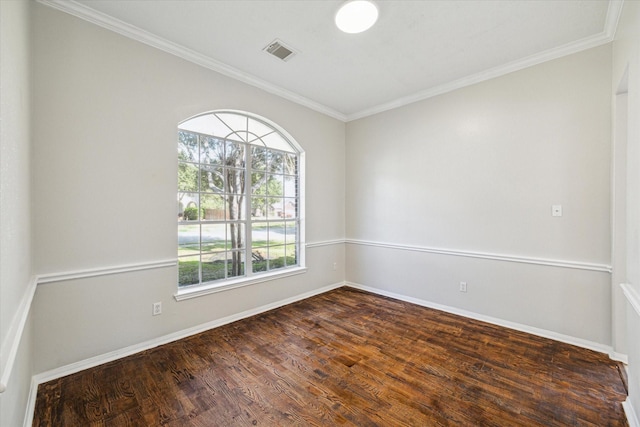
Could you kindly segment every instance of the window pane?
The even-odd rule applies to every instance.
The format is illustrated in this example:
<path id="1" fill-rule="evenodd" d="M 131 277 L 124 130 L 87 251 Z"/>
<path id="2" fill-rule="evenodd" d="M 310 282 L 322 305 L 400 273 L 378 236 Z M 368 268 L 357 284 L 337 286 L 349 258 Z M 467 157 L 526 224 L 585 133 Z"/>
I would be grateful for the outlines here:
<path id="1" fill-rule="evenodd" d="M 252 162 L 251 162 L 253 170 L 262 171 L 266 169 L 267 163 L 267 151 L 264 147 L 252 146 L 251 148 Z"/>
<path id="2" fill-rule="evenodd" d="M 266 200 L 265 196 L 267 192 L 266 175 L 262 173 L 253 173 L 252 176 L 252 194 L 262 197 L 252 197 L 252 216 L 258 218 L 262 218 L 266 217 Z"/>
<path id="3" fill-rule="evenodd" d="M 213 114 L 205 114 L 188 120 L 179 125 L 179 129 L 207 135 L 215 135 L 223 137 L 227 135 L 231 130 Z"/>
<path id="4" fill-rule="evenodd" d="M 266 175 L 263 173 L 258 173 L 254 172 L 251 176 L 251 186 L 252 184 L 251 190 L 253 194 L 266 195 Z"/>
<path id="5" fill-rule="evenodd" d="M 200 253 L 200 228 L 199 224 L 189 224 L 182 222 L 178 227 L 178 256 L 191 255 L 196 255 Z"/>
<path id="6" fill-rule="evenodd" d="M 245 220 L 245 204 L 246 204 L 244 195 L 241 194 L 237 195 L 231 194 L 226 196 L 227 206 L 228 219 L 233 220 Z"/>
<path id="7" fill-rule="evenodd" d="M 184 220 L 184 213 L 185 207 L 193 205 L 197 207 L 198 199 L 198 195 L 191 193 L 186 193 L 178 192 L 177 197 L 177 206 L 178 220 L 180 221 Z"/>
<path id="8" fill-rule="evenodd" d="M 183 192 L 188 191 L 198 191 L 198 169 L 196 165 L 189 163 L 179 162 L 178 167 L 178 190 Z"/>
<path id="9" fill-rule="evenodd" d="M 242 169 L 238 169 L 227 168 L 225 171 L 225 192 L 233 194 L 244 194 L 245 182 L 245 171 Z"/>
<path id="10" fill-rule="evenodd" d="M 253 272 L 263 272 L 267 271 L 268 266 L 268 262 L 267 255 L 268 251 L 266 249 L 257 249 L 252 251 L 252 266 Z"/>
<path id="11" fill-rule="evenodd" d="M 222 165 L 224 161 L 224 145 L 223 140 L 218 138 L 212 137 L 201 136 L 201 156 L 200 163 L 209 165 Z"/>
<path id="12" fill-rule="evenodd" d="M 262 219 L 266 218 L 266 201 L 264 197 L 252 197 L 252 218 L 257 219 Z"/>
<path id="13" fill-rule="evenodd" d="M 225 278 L 225 252 L 216 253 L 203 255 L 202 260 L 202 283 L 218 280 Z"/>
<path id="14" fill-rule="evenodd" d="M 296 199 L 284 199 L 283 210 L 284 214 L 281 216 L 284 218 L 297 218 L 298 214 L 298 208 L 296 203 Z"/>
<path id="15" fill-rule="evenodd" d="M 200 191 L 205 192 L 215 192 L 220 193 L 224 192 L 224 169 L 213 165 L 201 165 L 199 169 L 200 175 Z"/>
<path id="16" fill-rule="evenodd" d="M 225 147 L 225 165 L 238 168 L 245 168 L 245 145 L 243 144 L 227 140 Z"/>
<path id="17" fill-rule="evenodd" d="M 218 220 L 218 221 L 226 219 L 226 208 L 227 208 L 225 196 L 209 194 L 205 194 L 201 196 L 201 213 L 203 216 L 203 220 L 213 221 L 214 220 Z"/>
<path id="18" fill-rule="evenodd" d="M 264 222 L 260 222 L 258 223 L 254 223 L 251 225 L 252 229 L 252 248 L 260 248 L 268 246 L 268 224 Z"/>
<path id="19" fill-rule="evenodd" d="M 267 190 L 267 194 L 271 196 L 281 196 L 284 194 L 283 185 L 284 177 L 281 175 L 271 174 L 267 174 L 267 184 L 266 188 Z"/>
<path id="20" fill-rule="evenodd" d="M 297 156 L 294 154 L 285 154 L 284 161 L 284 173 L 286 174 L 293 175 L 297 175 Z"/>
<path id="21" fill-rule="evenodd" d="M 285 225 L 286 243 L 290 244 L 291 243 L 297 243 L 298 239 L 297 232 L 297 224 L 296 222 L 288 221 Z"/>
<path id="22" fill-rule="evenodd" d="M 216 116 L 222 121 L 231 129 L 238 131 L 247 131 L 248 122 L 248 118 L 244 116 L 238 114 L 232 113 L 216 113 Z"/>
<path id="23" fill-rule="evenodd" d="M 282 198 L 275 198 L 269 197 L 271 198 L 267 198 L 268 210 L 268 219 L 276 219 L 280 218 L 284 215 L 283 200 Z"/>
<path id="24" fill-rule="evenodd" d="M 190 132 L 178 131 L 178 161 L 199 162 L 198 153 L 198 136 Z"/>
<path id="25" fill-rule="evenodd" d="M 244 252 L 238 251 L 232 251 L 227 253 L 227 269 L 228 277 L 232 277 L 243 276 L 245 273 L 245 257 Z"/>
<path id="26" fill-rule="evenodd" d="M 228 244 L 226 233 L 226 224 L 203 224 L 201 227 L 201 252 L 215 252 L 227 250 Z"/>
<path id="27" fill-rule="evenodd" d="M 287 141 L 278 133 L 272 133 L 262 138 L 267 147 L 283 151 L 292 152 L 296 152 Z"/>
<path id="28" fill-rule="evenodd" d="M 279 246 L 273 246 L 269 248 L 269 270 L 272 270 L 280 268 L 285 267 L 285 248 L 284 244 Z"/>
<path id="29" fill-rule="evenodd" d="M 297 265 L 297 245 L 293 244 L 290 244 L 285 246 L 286 261 L 285 259 L 286 266 L 293 266 Z"/>
<path id="30" fill-rule="evenodd" d="M 178 259 L 178 286 L 186 286 L 199 283 L 199 273 L 200 265 L 199 256 L 192 256 L 188 257 L 182 257 Z"/>
<path id="31" fill-rule="evenodd" d="M 297 180 L 295 176 L 285 176 L 283 177 L 284 183 L 283 181 L 284 195 L 286 197 L 296 197 L 297 195 Z"/>
<path id="32" fill-rule="evenodd" d="M 231 223 L 226 225 L 227 227 L 227 240 L 231 243 L 226 247 L 233 249 L 241 249 L 245 247 L 245 239 L 244 237 L 245 233 L 245 229 L 244 224 L 240 223 Z"/>
<path id="33" fill-rule="evenodd" d="M 248 127 L 249 131 L 258 136 L 263 136 L 271 133 L 275 131 L 271 127 L 249 117 L 248 122 Z"/>
<path id="34" fill-rule="evenodd" d="M 269 167 L 269 171 L 275 173 L 282 173 L 284 170 L 284 155 L 281 153 L 276 152 L 272 152 Z"/>
<path id="35" fill-rule="evenodd" d="M 270 246 L 274 245 L 283 244 L 285 243 L 285 230 L 283 222 L 273 222 L 269 224 L 269 233 L 268 237 Z"/>
<path id="36" fill-rule="evenodd" d="M 181 221 L 194 221 L 199 219 L 199 195 L 196 193 L 178 193 L 178 219 Z"/>

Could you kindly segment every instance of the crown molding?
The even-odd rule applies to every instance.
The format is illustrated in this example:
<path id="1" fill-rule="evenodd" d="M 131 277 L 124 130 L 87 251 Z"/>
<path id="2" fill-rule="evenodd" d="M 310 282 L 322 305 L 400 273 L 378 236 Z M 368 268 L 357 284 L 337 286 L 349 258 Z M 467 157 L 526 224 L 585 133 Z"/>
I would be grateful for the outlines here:
<path id="1" fill-rule="evenodd" d="M 605 23 L 604 33 L 610 38 L 610 42 L 614 40 L 617 28 L 624 4 L 624 0 L 610 0 L 609 2 L 607 15 Z"/>
<path id="2" fill-rule="evenodd" d="M 608 43 L 614 39 L 624 0 L 610 0 L 604 28 L 601 33 L 533 55 L 445 84 L 422 91 L 351 114 L 346 114 L 270 83 L 185 47 L 162 38 L 72 0 L 35 0 L 39 3 L 77 17 L 132 39 L 156 48 L 229 77 L 260 89 L 341 121 L 349 122 L 401 107 L 517 71 L 548 61 Z"/>
<path id="3" fill-rule="evenodd" d="M 498 77 L 558 58 L 599 46 L 613 41 L 624 4 L 624 0 L 610 0 L 604 27 L 601 33 L 533 55 L 469 76 L 404 97 L 355 113 L 347 115 L 346 120 L 347 122 L 363 118 L 430 98 L 468 86 Z"/>
<path id="4" fill-rule="evenodd" d="M 533 55 L 469 76 L 404 97 L 352 114 L 347 115 L 346 120 L 348 122 L 363 118 L 404 106 L 485 81 L 534 66 L 542 63 L 606 44 L 613 41 L 617 25 L 622 8 L 623 0 L 611 0 L 609 7 L 604 31 L 598 34 Z"/>
<path id="5" fill-rule="evenodd" d="M 145 44 L 209 69 L 226 76 L 255 87 L 313 110 L 342 121 L 346 121 L 345 115 L 333 109 L 275 85 L 202 54 L 170 41 L 79 3 L 73 0 L 35 0 L 39 3 L 74 16 L 134 40 Z"/>

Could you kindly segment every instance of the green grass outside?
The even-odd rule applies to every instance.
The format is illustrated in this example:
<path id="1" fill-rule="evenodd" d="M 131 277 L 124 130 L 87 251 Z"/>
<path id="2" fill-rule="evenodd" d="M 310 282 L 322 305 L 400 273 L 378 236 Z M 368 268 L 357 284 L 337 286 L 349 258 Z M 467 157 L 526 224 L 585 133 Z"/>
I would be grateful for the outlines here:
<path id="1" fill-rule="evenodd" d="M 178 280 L 179 287 L 187 286 L 199 283 L 199 261 L 179 261 L 178 266 L 179 275 Z M 287 266 L 292 266 L 296 264 L 296 259 L 292 256 L 282 256 L 270 260 L 258 261 L 253 261 L 253 270 L 256 272 L 268 271 L 278 269 Z M 203 283 L 223 279 L 225 278 L 225 265 L 224 261 L 219 260 L 211 262 L 203 262 L 202 267 Z M 231 274 L 232 265 L 228 262 L 227 267 L 227 275 Z M 242 270 L 244 274 L 244 265 Z"/>

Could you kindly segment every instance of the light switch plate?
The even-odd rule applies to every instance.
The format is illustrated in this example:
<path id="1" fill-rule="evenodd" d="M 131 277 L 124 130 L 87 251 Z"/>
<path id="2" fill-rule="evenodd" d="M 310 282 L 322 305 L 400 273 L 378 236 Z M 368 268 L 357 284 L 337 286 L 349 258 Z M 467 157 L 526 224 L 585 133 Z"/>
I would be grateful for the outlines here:
<path id="1" fill-rule="evenodd" d="M 562 215 L 562 205 L 552 205 L 552 216 L 557 217 L 561 217 Z"/>

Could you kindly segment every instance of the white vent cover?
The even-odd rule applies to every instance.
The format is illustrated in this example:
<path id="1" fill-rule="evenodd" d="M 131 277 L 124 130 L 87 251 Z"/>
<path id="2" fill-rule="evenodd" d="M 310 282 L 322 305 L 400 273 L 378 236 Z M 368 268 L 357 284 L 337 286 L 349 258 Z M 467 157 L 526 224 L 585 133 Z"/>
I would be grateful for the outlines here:
<path id="1" fill-rule="evenodd" d="M 284 45 L 282 41 L 276 39 L 264 48 L 263 50 L 268 53 L 281 60 L 286 61 L 290 59 L 295 55 L 295 52 L 290 48 Z"/>

